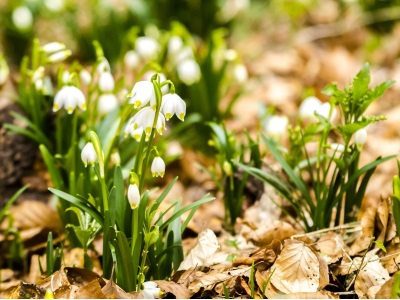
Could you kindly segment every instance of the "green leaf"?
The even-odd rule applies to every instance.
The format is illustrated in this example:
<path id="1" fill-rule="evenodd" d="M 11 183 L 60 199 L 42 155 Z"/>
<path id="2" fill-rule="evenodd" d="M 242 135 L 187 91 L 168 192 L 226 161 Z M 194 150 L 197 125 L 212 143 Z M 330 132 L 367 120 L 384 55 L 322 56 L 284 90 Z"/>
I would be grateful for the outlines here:
<path id="1" fill-rule="evenodd" d="M 389 88 L 396 82 L 394 81 L 386 81 L 377 86 L 368 93 L 367 97 L 360 107 L 358 108 L 357 113 L 358 116 L 362 115 L 362 114 L 369 106 L 369 105 L 377 99 L 381 97 L 386 91 Z"/>
<path id="2" fill-rule="evenodd" d="M 57 189 L 51 188 L 49 188 L 50 191 L 57 196 L 73 204 L 79 208 L 86 212 L 93 218 L 103 227 L 104 223 L 104 219 L 100 212 L 91 204 L 64 192 Z"/>
<path id="3" fill-rule="evenodd" d="M 39 148 L 47 168 L 50 174 L 53 183 L 55 188 L 58 189 L 62 190 L 64 186 L 63 180 L 59 170 L 56 165 L 53 157 L 48 150 L 45 145 L 40 145 Z"/>
<path id="4" fill-rule="evenodd" d="M 393 203 L 393 214 L 396 225 L 396 228 L 400 228 L 400 181 L 399 176 L 395 175 L 393 178 L 393 195 L 392 199 Z M 400 230 L 397 230 L 397 234 L 399 238 L 400 236 Z"/>
<path id="5" fill-rule="evenodd" d="M 11 206 L 18 198 L 29 186 L 30 185 L 25 185 L 25 186 L 21 188 L 7 201 L 5 205 L 0 211 L 0 223 Z"/>
<path id="6" fill-rule="evenodd" d="M 368 87 L 370 82 L 370 70 L 369 65 L 370 64 L 366 63 L 359 72 L 354 78 L 352 82 L 352 86 L 353 96 L 355 100 L 356 100 L 358 104 L 364 94 L 368 91 Z"/>
<path id="7" fill-rule="evenodd" d="M 116 260 L 118 268 L 117 277 L 117 282 L 126 292 L 130 292 L 135 291 L 136 287 L 136 278 L 132 275 L 135 274 L 134 269 L 139 267 L 134 265 L 132 259 L 130 247 L 125 235 L 123 232 L 117 231 L 116 234 L 116 241 L 114 244 L 116 256 Z"/>
<path id="8" fill-rule="evenodd" d="M 125 196 L 124 191 L 125 193 L 124 181 L 121 167 L 119 165 L 115 167 L 114 174 L 115 199 L 115 204 L 116 216 L 114 217 L 116 221 L 117 225 L 119 229 L 120 230 L 125 232 L 125 212 L 128 208 L 129 207 L 128 202 L 125 198 Z M 110 211 L 111 209 L 111 204 L 112 200 L 110 203 Z"/>
<path id="9" fill-rule="evenodd" d="M 179 177 L 175 177 L 165 189 L 162 194 L 158 197 L 154 204 L 151 208 L 151 212 L 152 212 L 156 211 L 162 202 L 168 194 L 169 193 L 173 186 L 176 182 L 178 178 Z"/>

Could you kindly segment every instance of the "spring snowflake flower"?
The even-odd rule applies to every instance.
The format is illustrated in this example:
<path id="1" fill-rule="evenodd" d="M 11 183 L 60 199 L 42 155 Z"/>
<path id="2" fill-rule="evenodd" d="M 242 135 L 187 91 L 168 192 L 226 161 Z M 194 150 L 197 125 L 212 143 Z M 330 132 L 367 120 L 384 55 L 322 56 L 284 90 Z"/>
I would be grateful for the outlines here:
<path id="1" fill-rule="evenodd" d="M 86 168 L 87 166 L 87 164 L 90 163 L 93 167 L 94 165 L 94 163 L 98 161 L 98 158 L 93 145 L 91 142 L 88 142 L 84 147 L 82 150 L 81 154 L 81 158 Z"/>
<path id="2" fill-rule="evenodd" d="M 124 57 L 124 63 L 126 68 L 131 70 L 136 68 L 139 64 L 140 60 L 139 55 L 133 50 L 129 50 L 131 51 L 127 51 Z"/>
<path id="3" fill-rule="evenodd" d="M 354 139 L 356 146 L 360 151 L 367 140 L 367 133 L 366 128 L 363 128 L 354 133 Z"/>
<path id="4" fill-rule="evenodd" d="M 138 207 L 141 199 L 139 189 L 137 185 L 138 184 L 130 184 L 128 188 L 127 195 L 128 200 L 132 209 L 134 209 Z"/>
<path id="5" fill-rule="evenodd" d="M 183 41 L 181 37 L 177 36 L 173 36 L 169 39 L 168 46 L 168 55 L 171 57 L 173 57 L 177 55 L 183 47 Z"/>
<path id="6" fill-rule="evenodd" d="M 109 113 L 113 111 L 118 105 L 118 101 L 115 95 L 108 93 L 100 96 L 98 100 L 98 111 L 100 115 L 104 115 Z"/>
<path id="7" fill-rule="evenodd" d="M 86 69 L 82 69 L 79 74 L 79 75 L 81 82 L 85 84 L 86 85 L 90 84 L 92 80 L 92 76 L 91 75 Z"/>
<path id="8" fill-rule="evenodd" d="M 132 90 L 127 96 L 131 98 L 129 101 L 130 104 L 134 104 L 135 109 L 136 108 L 140 108 L 144 106 L 148 103 L 150 102 L 150 106 L 154 106 L 156 102 L 156 99 L 154 89 L 152 82 L 148 81 L 138 81 L 134 86 Z"/>
<path id="9" fill-rule="evenodd" d="M 115 82 L 113 77 L 111 73 L 109 72 L 102 72 L 100 75 L 99 79 L 98 84 L 100 91 L 107 93 L 112 92 L 115 86 Z"/>
<path id="10" fill-rule="evenodd" d="M 159 177 L 157 176 L 163 177 L 165 173 L 165 163 L 161 157 L 157 156 L 156 156 L 153 161 L 151 167 L 151 172 L 153 177 Z"/>
<path id="11" fill-rule="evenodd" d="M 331 145 L 330 143 L 330 148 L 336 152 L 338 153 L 342 153 L 345 152 L 345 145 L 337 143 L 332 143 Z"/>
<path id="12" fill-rule="evenodd" d="M 151 79 L 154 74 L 158 72 L 154 71 L 151 71 L 151 70 L 145 73 L 142 78 L 146 81 L 150 81 L 151 83 Z M 161 90 L 162 94 L 164 95 L 169 92 L 169 86 L 168 84 L 163 86 L 162 85 Z M 161 83 L 167 80 L 166 76 L 162 73 L 158 73 L 159 78 Z"/>
<path id="13" fill-rule="evenodd" d="M 138 142 L 140 141 L 144 131 L 142 127 L 141 127 L 134 129 L 134 127 L 132 124 L 128 124 L 128 125 L 125 130 L 124 135 L 126 137 L 129 135 L 133 138 Z"/>
<path id="14" fill-rule="evenodd" d="M 177 68 L 178 76 L 181 81 L 187 85 L 191 85 L 196 82 L 200 80 L 201 76 L 200 68 L 196 61 L 192 59 L 186 59 L 178 64 Z"/>
<path id="15" fill-rule="evenodd" d="M 156 111 L 150 107 L 148 106 L 143 108 L 134 115 L 130 122 L 133 126 L 133 129 L 137 129 L 140 127 L 142 127 L 147 137 L 151 136 L 150 135 L 154 120 Z M 160 113 L 159 113 L 156 126 L 156 129 L 159 134 L 162 135 L 162 132 L 165 128 L 165 117 Z"/>
<path id="16" fill-rule="evenodd" d="M 305 99 L 301 104 L 299 108 L 298 115 L 300 119 L 311 119 L 316 120 L 316 118 L 314 114 L 319 108 L 322 104 L 320 100 L 314 96 L 310 96 Z"/>
<path id="17" fill-rule="evenodd" d="M 104 72 L 111 72 L 111 68 L 109 63 L 107 59 L 105 58 L 104 57 L 98 65 L 96 71 L 100 74 Z"/>
<path id="18" fill-rule="evenodd" d="M 247 69 L 244 64 L 237 64 L 234 68 L 234 77 L 237 82 L 241 83 L 245 82 L 248 78 L 248 73 Z"/>
<path id="19" fill-rule="evenodd" d="M 267 119 L 266 127 L 265 125 L 265 130 L 267 135 L 277 139 L 281 138 L 287 131 L 287 127 L 289 122 L 287 117 L 285 116 L 272 116 Z"/>
<path id="20" fill-rule="evenodd" d="M 138 37 L 136 40 L 135 45 L 135 49 L 138 54 L 144 59 L 146 60 L 150 60 L 156 58 L 158 54 L 159 46 L 158 42 L 153 38 L 151 37 L 144 36 L 142 37 Z"/>
<path id="21" fill-rule="evenodd" d="M 78 105 L 82 110 L 86 110 L 86 100 L 84 95 L 81 90 L 74 86 L 70 86 L 66 85 L 61 88 L 57 93 L 54 98 L 53 111 L 54 112 L 58 111 L 63 105 L 66 110 L 70 115 Z"/>
<path id="22" fill-rule="evenodd" d="M 161 295 L 161 291 L 160 288 L 158 288 L 156 283 L 151 281 L 146 281 L 148 282 L 144 282 L 143 284 L 144 290 L 143 288 L 140 292 L 144 298 L 145 299 L 155 299 L 155 297 L 159 297 Z"/>
<path id="23" fill-rule="evenodd" d="M 176 115 L 180 120 L 184 121 L 184 119 L 186 112 L 186 104 L 184 100 L 178 95 L 174 93 L 172 94 L 171 93 L 164 95 L 162 98 L 162 103 L 161 110 L 163 114 L 164 114 L 167 121 L 174 115 Z"/>
<path id="24" fill-rule="evenodd" d="M 66 45 L 62 43 L 56 42 L 51 42 L 42 46 L 42 50 L 47 54 L 50 54 L 61 51 L 66 49 Z"/>
<path id="25" fill-rule="evenodd" d="M 331 107 L 330 103 L 326 102 L 327 103 L 324 103 L 320 106 L 317 108 L 316 113 L 322 116 L 327 119 L 328 119 L 332 122 L 335 119 L 336 115 L 336 108 L 334 108 L 333 107 L 332 112 L 331 111 Z M 331 113 L 330 115 L 330 111 Z"/>
<path id="26" fill-rule="evenodd" d="M 32 27 L 33 21 L 33 17 L 32 13 L 28 7 L 24 6 L 18 6 L 12 13 L 12 21 L 16 28 L 17 28 L 22 31 L 24 31 L 28 30 Z"/>

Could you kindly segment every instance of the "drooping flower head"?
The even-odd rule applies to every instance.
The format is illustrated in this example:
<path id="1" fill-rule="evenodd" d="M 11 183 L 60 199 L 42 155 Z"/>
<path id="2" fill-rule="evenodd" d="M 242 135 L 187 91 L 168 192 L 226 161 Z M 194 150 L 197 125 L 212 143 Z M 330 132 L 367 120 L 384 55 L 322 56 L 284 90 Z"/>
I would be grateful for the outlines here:
<path id="1" fill-rule="evenodd" d="M 150 136 L 154 121 L 156 112 L 155 110 L 148 106 L 143 108 L 135 114 L 133 118 L 131 119 L 130 124 L 132 124 L 134 130 L 140 128 L 138 127 L 142 127 L 147 137 L 149 137 Z M 160 112 L 158 115 L 156 127 L 157 132 L 161 135 L 162 135 L 162 133 L 165 128 L 165 117 Z"/>
<path id="2" fill-rule="evenodd" d="M 135 42 L 135 49 L 138 54 L 144 59 L 146 60 L 150 60 L 156 58 L 158 54 L 159 48 L 159 46 L 158 41 L 151 37 L 144 36 L 142 37 L 138 37 Z"/>
<path id="3" fill-rule="evenodd" d="M 186 104 L 184 100 L 178 95 L 174 93 L 170 93 L 165 95 L 162 97 L 162 103 L 161 110 L 163 114 L 164 114 L 167 121 L 174 115 L 176 115 L 180 120 L 184 121 L 184 119 L 186 112 Z"/>
<path id="4" fill-rule="evenodd" d="M 131 98 L 129 101 L 130 104 L 134 104 L 135 109 L 136 108 L 140 108 L 144 106 L 148 103 L 149 103 L 149 101 L 151 106 L 155 105 L 156 101 L 154 89 L 153 85 L 151 81 L 138 81 L 134 86 L 132 90 L 127 96 Z"/>
<path id="5" fill-rule="evenodd" d="M 58 111 L 62 106 L 67 110 L 68 114 L 72 114 L 72 113 L 77 106 L 81 108 L 82 110 L 86 110 L 86 100 L 84 95 L 81 90 L 74 86 L 70 86 L 66 85 L 61 88 L 57 93 L 54 98 L 53 111 L 54 112 Z"/>
<path id="6" fill-rule="evenodd" d="M 99 161 L 93 145 L 91 142 L 88 142 L 84 147 L 82 150 L 81 154 L 81 158 L 86 168 L 87 166 L 88 162 L 89 163 L 93 166 L 95 162 Z"/>
<path id="7" fill-rule="evenodd" d="M 129 185 L 127 193 L 127 197 L 131 208 L 134 209 L 138 207 L 141 199 L 139 189 L 136 183 Z"/>
<path id="8" fill-rule="evenodd" d="M 192 59 L 186 59 L 178 64 L 177 69 L 178 76 L 181 81 L 187 85 L 191 85 L 200 80 L 201 76 L 200 68 L 196 61 Z"/>
<path id="9" fill-rule="evenodd" d="M 143 288 L 140 292 L 144 298 L 145 299 L 155 299 L 155 297 L 159 297 L 161 293 L 161 292 L 160 288 L 158 288 L 156 283 L 151 281 L 148 281 L 143 283 Z"/>
<path id="10" fill-rule="evenodd" d="M 165 163 L 161 157 L 160 156 L 156 156 L 153 161 L 151 167 L 151 172 L 153 177 L 159 177 L 157 176 L 163 177 L 165 173 Z"/>
<path id="11" fill-rule="evenodd" d="M 98 100 L 98 111 L 100 115 L 104 115 L 109 113 L 113 111 L 118 105 L 118 101 L 115 95 L 110 93 L 108 93 L 100 96 Z"/>
<path id="12" fill-rule="evenodd" d="M 363 128 L 355 132 L 354 137 L 354 141 L 358 150 L 361 150 L 364 144 L 366 143 L 367 139 L 367 132 L 366 128 Z"/>

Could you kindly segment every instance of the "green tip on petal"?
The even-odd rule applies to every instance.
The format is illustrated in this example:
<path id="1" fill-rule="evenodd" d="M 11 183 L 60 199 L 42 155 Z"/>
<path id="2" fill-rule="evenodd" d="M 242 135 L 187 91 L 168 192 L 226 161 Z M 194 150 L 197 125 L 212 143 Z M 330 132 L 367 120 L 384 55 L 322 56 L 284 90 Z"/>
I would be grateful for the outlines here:
<path id="1" fill-rule="evenodd" d="M 73 108 L 72 107 L 68 107 L 67 109 L 67 113 L 70 114 L 72 114 L 73 110 Z"/>
<path id="2" fill-rule="evenodd" d="M 179 116 L 179 120 L 180 118 L 183 122 L 184 120 L 185 114 L 183 113 L 182 112 Z"/>

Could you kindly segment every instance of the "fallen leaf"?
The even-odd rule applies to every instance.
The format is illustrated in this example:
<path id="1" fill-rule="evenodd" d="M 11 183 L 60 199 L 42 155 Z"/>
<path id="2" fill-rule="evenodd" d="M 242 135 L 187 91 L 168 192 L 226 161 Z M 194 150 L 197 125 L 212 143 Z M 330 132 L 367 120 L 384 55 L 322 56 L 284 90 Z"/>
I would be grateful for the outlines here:
<path id="1" fill-rule="evenodd" d="M 178 269 L 178 270 L 187 270 L 191 268 L 194 268 L 198 266 L 208 266 L 207 262 L 210 258 L 220 247 L 214 232 L 209 229 L 207 229 L 199 234 L 198 240 L 195 246 L 185 258 L 182 262 Z"/>
<path id="2" fill-rule="evenodd" d="M 379 291 L 375 294 L 375 298 L 378 299 L 391 299 L 392 297 L 392 290 L 394 281 L 397 275 L 396 274 L 394 275 L 380 287 Z"/>
<path id="3" fill-rule="evenodd" d="M 256 264 L 258 262 L 262 261 L 267 264 L 272 265 L 274 262 L 277 256 L 281 251 L 282 246 L 280 241 L 274 240 L 271 244 L 264 246 L 253 252 L 248 255 L 249 254 L 244 254 L 241 256 L 236 258 L 233 263 L 233 266 L 248 265 Z"/>
<path id="4" fill-rule="evenodd" d="M 380 287 L 387 281 L 390 279 L 389 273 L 382 265 L 380 261 L 378 255 L 374 254 L 376 251 L 366 253 L 363 264 L 361 267 L 362 257 L 357 257 L 353 260 L 354 264 L 361 268 L 355 281 L 355 291 L 359 298 L 363 298 L 364 299 L 371 295 L 372 291 L 370 291 L 370 295 L 368 295 L 369 288 L 376 286 Z M 375 289 L 375 293 L 379 292 Z"/>
<path id="5" fill-rule="evenodd" d="M 319 272 L 320 276 L 319 281 L 319 289 L 323 289 L 325 286 L 329 284 L 329 271 L 327 262 L 320 256 L 317 253 L 317 257 L 319 262 Z"/>
<path id="6" fill-rule="evenodd" d="M 285 295 L 284 299 L 339 299 L 339 296 L 338 296 L 331 292 L 325 291 L 319 291 L 315 292 L 302 292 L 289 294 Z"/>
<path id="7" fill-rule="evenodd" d="M 60 270 L 55 272 L 50 276 L 42 280 L 39 280 L 36 284 L 40 287 L 46 290 L 49 289 L 53 292 L 61 287 L 66 287 L 70 286 L 70 283 L 66 274 L 63 267 Z"/>
<path id="8" fill-rule="evenodd" d="M 193 294 L 194 293 L 190 292 L 188 288 L 181 284 L 176 283 L 172 281 L 160 280 L 154 280 L 154 282 L 158 284 L 159 288 L 164 292 L 162 293 L 170 293 L 174 295 L 176 299 L 189 299 Z"/>
<path id="9" fill-rule="evenodd" d="M 107 299 L 107 297 L 102 291 L 99 281 L 96 279 L 93 281 L 78 289 L 75 295 L 75 298 L 80 299 Z"/>
<path id="10" fill-rule="evenodd" d="M 286 240 L 281 253 L 271 268 L 276 268 L 273 277 L 272 275 L 271 283 L 278 289 L 286 294 L 301 292 L 315 292 L 318 290 L 320 277 L 319 262 L 317 255 L 304 243 L 296 240 Z"/>
<path id="11" fill-rule="evenodd" d="M 319 239 L 317 243 L 317 247 L 323 259 L 329 264 L 337 262 L 343 255 L 344 243 L 342 239 L 341 235 L 338 234 L 331 231 L 324 235 Z"/>
<path id="12" fill-rule="evenodd" d="M 290 237 L 296 233 L 295 229 L 289 223 L 281 221 L 275 221 L 271 224 L 266 226 L 259 227 L 258 229 L 243 234 L 246 239 L 252 242 L 258 246 L 262 246 L 270 244 L 273 240 L 277 240 L 281 241 Z M 268 223 L 263 223 L 266 224 Z"/>
<path id="13" fill-rule="evenodd" d="M 106 284 L 103 278 L 101 277 L 96 273 L 87 269 L 66 267 L 65 269 L 64 269 L 70 283 L 71 284 L 76 286 L 81 287 L 85 286 L 95 280 L 97 280 L 102 287 L 106 285 Z"/>
<path id="14" fill-rule="evenodd" d="M 8 298 L 17 299 L 43 299 L 45 294 L 46 290 L 42 288 L 37 286 L 38 285 L 22 282 L 17 286 L 17 287 L 13 289 L 11 293 L 9 294 Z"/>

